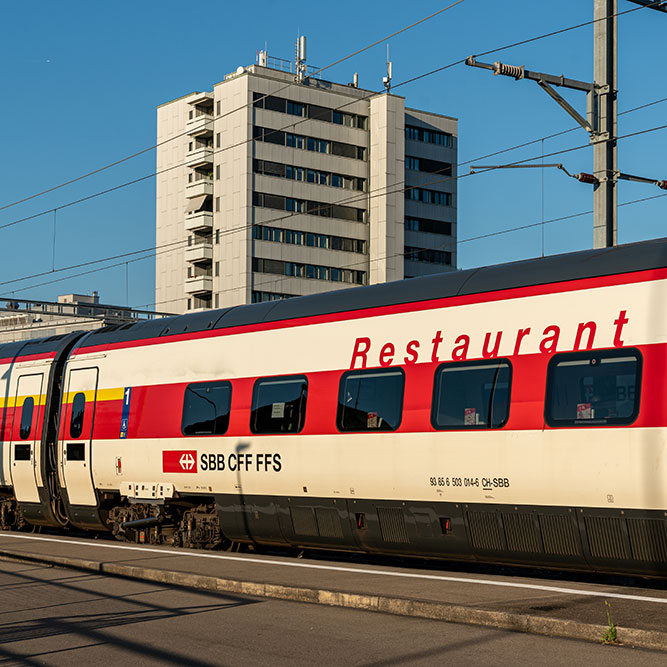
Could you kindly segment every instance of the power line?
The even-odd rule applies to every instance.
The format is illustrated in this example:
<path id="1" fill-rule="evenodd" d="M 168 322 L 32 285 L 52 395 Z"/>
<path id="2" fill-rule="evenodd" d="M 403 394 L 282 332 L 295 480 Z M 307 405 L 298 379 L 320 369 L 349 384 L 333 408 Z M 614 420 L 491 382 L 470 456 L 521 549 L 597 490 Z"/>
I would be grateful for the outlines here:
<path id="1" fill-rule="evenodd" d="M 339 205 L 352 203 L 406 191 L 423 186 L 438 184 L 452 180 L 457 180 L 478 174 L 496 170 L 497 166 L 486 170 L 446 177 L 424 182 L 414 186 L 405 186 L 403 181 L 394 185 L 381 187 L 374 191 L 348 197 L 323 206 Z M 57 272 L 65 271 L 132 256 L 153 250 L 156 252 L 131 261 L 139 261 L 162 254 L 161 249 L 168 248 L 167 252 L 187 246 L 188 241 L 185 239 L 180 241 L 172 242 L 156 247 L 139 250 L 61 268 Z M 255 226 L 269 224 L 304 215 L 309 215 L 307 211 L 297 211 L 265 220 L 260 223 L 249 223 L 221 231 L 220 236 L 226 236 L 247 230 Z M 588 148 L 588 143 L 537 156 L 533 156 L 510 163 L 516 165 L 541 158 L 551 157 Z M 661 130 L 667 128 L 667 124 L 619 136 L 617 139 L 629 138 L 649 132 Z M 0 286 L 44 276 L 54 272 L 47 271 L 7 281 L 0 282 Z M 90 272 L 64 277 L 57 280 L 21 288 L 12 292 L 22 291 L 91 273 Z M 541 223 L 528 225 L 483 235 L 479 238 L 483 238 L 513 231 L 536 226 Z M 457 168 L 466 164 L 497 154 L 497 152 L 458 164 Z M 478 239 L 478 236 L 470 239 L 459 240 L 459 244 L 466 242 Z M 101 268 L 103 270 L 124 264 L 126 262 L 120 262 L 119 264 Z M 636 201 L 643 201 L 665 195 L 658 195 Z M 589 212 L 585 212 L 576 215 L 583 215 Z"/>
<path id="2" fill-rule="evenodd" d="M 532 223 L 527 225 L 523 225 L 466 239 L 459 240 L 458 243 L 465 243 L 473 241 L 531 228 L 578 217 L 592 213 L 592 211 L 585 211 L 579 213 L 563 216 L 542 222 Z M 125 260 L 117 263 L 97 269 L 90 270 L 52 280 L 13 290 L 11 294 L 36 288 L 89 274 L 97 271 L 101 271 L 121 266 L 127 263 Z M 379 261 L 401 256 L 405 256 L 406 252 L 361 260 L 360 261 L 335 268 L 344 269 L 352 269 L 361 265 L 365 265 L 373 261 Z M 163 253 L 170 252 L 176 248 L 158 249 L 156 247 L 155 252 L 128 261 L 132 262 L 136 262 L 151 258 Z M 625 206 L 660 198 L 667 196 L 667 193 L 632 200 L 618 205 Z M 287 276 L 281 276 L 274 279 L 253 285 L 255 288 L 278 283 L 284 281 Z M 548 157 L 566 152 L 578 150 L 588 147 L 588 144 L 567 149 L 544 155 L 544 157 Z M 229 230 L 225 230 L 222 235 L 226 235 L 247 229 L 256 225 L 251 224 L 242 226 Z M 266 221 L 256 224 L 262 224 L 300 215 L 304 215 L 304 213 L 295 213 L 289 216 L 282 216 L 273 220 Z M 94 263 L 99 263 L 113 259 L 123 257 L 129 255 L 128 254 L 82 264 L 81 266 Z M 439 180 L 445 180 L 465 178 L 475 174 L 466 173 L 455 177 L 448 177 Z M 1 284 L 7 284 L 7 282 L 15 282 L 36 277 L 42 274 L 38 274 L 11 281 L 7 281 Z M 175 301 L 179 301 L 187 297 L 184 296 L 177 299 L 165 301 L 157 302 L 153 305 L 168 303 Z M 164 245 L 166 246 L 187 245 L 187 240 Z M 221 290 L 219 293 L 224 293 L 239 289 L 236 287 Z M 624 136 L 633 136 L 644 133 L 644 131 Z M 79 267 L 75 266 L 58 270 L 68 270 Z M 524 162 L 536 159 L 532 157 L 519 162 Z M 663 126 L 655 129 L 663 129 L 667 126 Z M 136 254 L 144 251 L 137 251 L 131 254 Z"/>
<path id="3" fill-rule="evenodd" d="M 144 154 L 165 144 L 188 135 L 186 131 L 120 159 L 75 178 L 35 194 L 14 202 L 0 206 L 0 211 L 28 201 L 75 183 Z M 464 0 L 457 1 L 433 13 L 378 40 L 311 73 L 308 77 L 313 77 L 382 43 L 425 22 L 462 3 Z M 219 120 L 250 106 L 250 101 L 247 104 L 214 117 L 213 120 Z M 273 92 L 274 95 L 298 84 L 295 82 L 290 82 Z M 266 94 L 259 99 L 270 96 Z"/>
<path id="4" fill-rule="evenodd" d="M 166 168 L 74 201 L 0 226 L 0 230 L 24 222 L 31 220 L 61 208 L 65 208 L 140 182 L 171 170 L 185 166 L 184 163 Z M 189 135 L 187 131 L 138 152 L 62 184 L 18 201 L 0 207 L 0 211 L 40 196 L 93 175 L 111 167 L 131 159 L 176 139 Z M 588 21 L 482 52 L 475 55 L 482 56 L 498 52 L 567 32 L 596 23 L 600 18 Z M 458 1 L 412 24 L 345 57 L 340 59 L 310 75 L 311 76 L 330 68 L 403 32 L 463 2 L 463 0 Z M 393 89 L 400 87 L 443 71 L 465 62 L 463 58 L 393 85 Z M 382 93 L 382 89 L 376 91 L 370 91 L 369 95 L 347 102 L 333 110 L 339 110 L 357 102 Z M 239 147 L 254 140 L 250 138 L 241 142 L 215 150 L 214 154 Z M 249 107 L 254 101 L 213 118 L 218 120 Z M 611 16 L 620 16 L 644 9 L 650 6 L 641 6 L 617 13 Z M 311 119 L 305 118 L 273 131 L 283 131 Z M 273 92 L 274 95 L 296 84 L 291 82 Z M 270 96 L 266 93 L 260 99 Z"/>

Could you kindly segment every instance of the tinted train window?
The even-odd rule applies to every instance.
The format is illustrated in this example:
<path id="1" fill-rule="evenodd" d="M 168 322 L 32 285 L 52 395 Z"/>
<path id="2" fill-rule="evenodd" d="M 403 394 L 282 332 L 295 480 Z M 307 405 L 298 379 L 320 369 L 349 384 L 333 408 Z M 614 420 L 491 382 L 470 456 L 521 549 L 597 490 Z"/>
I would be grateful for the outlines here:
<path id="1" fill-rule="evenodd" d="M 349 371 L 342 376 L 339 391 L 337 421 L 337 426 L 340 431 L 389 431 L 397 429 L 401 422 L 404 387 L 404 373 L 401 369 L 369 370 L 362 371 Z"/>
<path id="2" fill-rule="evenodd" d="M 32 428 L 32 421 L 34 406 L 34 399 L 31 397 L 27 397 L 24 401 L 22 408 L 19 435 L 20 439 L 27 440 L 30 436 Z"/>
<path id="3" fill-rule="evenodd" d="M 83 430 L 83 426 L 85 406 L 85 393 L 77 393 L 74 397 L 71 410 L 70 433 L 70 437 L 75 438 L 79 438 Z"/>
<path id="4" fill-rule="evenodd" d="M 308 384 L 305 375 L 279 378 L 267 378 L 259 380 L 255 383 L 253 390 L 251 420 L 250 426 L 253 433 L 296 433 L 302 430 L 305 420 L 305 416 Z"/>
<path id="5" fill-rule="evenodd" d="M 435 372 L 432 414 L 432 425 L 438 429 L 477 429 L 500 428 L 508 421 L 509 413 L 512 368 L 508 360 L 501 360 L 476 361 L 460 363 L 447 363 L 438 367 Z"/>
<path id="6" fill-rule="evenodd" d="M 224 381 L 199 383 L 188 385 L 185 390 L 182 418 L 182 435 L 223 435 L 228 429 L 230 412 L 232 387 L 230 382 Z"/>
<path id="7" fill-rule="evenodd" d="M 545 421 L 551 426 L 588 426 L 612 424 L 629 424 L 637 418 L 639 411 L 642 359 L 639 351 L 633 348 L 555 355 L 548 366 L 545 414 Z"/>

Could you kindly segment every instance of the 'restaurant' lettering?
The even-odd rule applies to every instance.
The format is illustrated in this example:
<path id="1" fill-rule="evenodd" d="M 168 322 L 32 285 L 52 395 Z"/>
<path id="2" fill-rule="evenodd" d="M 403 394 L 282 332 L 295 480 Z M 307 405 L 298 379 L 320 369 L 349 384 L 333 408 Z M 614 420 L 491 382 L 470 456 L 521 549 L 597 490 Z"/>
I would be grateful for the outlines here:
<path id="1" fill-rule="evenodd" d="M 481 346 L 476 349 L 472 347 L 471 336 L 466 333 L 457 332 L 453 335 L 448 335 L 441 330 L 435 331 L 432 338 L 421 341 L 417 339 L 410 340 L 403 349 L 391 341 L 372 342 L 369 337 L 359 337 L 355 339 L 349 368 L 385 367 L 400 363 L 411 365 L 429 360 L 434 363 L 445 361 L 461 361 L 471 358 L 498 358 L 504 338 L 509 345 L 514 340 L 513 355 L 528 353 L 521 349 L 534 340 L 532 347 L 536 345 L 540 353 L 549 354 L 570 349 L 575 351 L 593 349 L 599 326 L 594 320 L 577 323 L 576 329 L 563 332 L 560 326 L 554 324 L 546 326 L 542 332 L 532 332 L 530 327 L 518 328 L 514 339 L 512 332 L 496 331 L 485 332 Z M 629 322 L 626 310 L 621 310 L 618 316 L 613 322 L 613 346 L 623 347 L 623 329 Z M 570 337 L 572 348 L 562 346 L 562 337 Z"/>

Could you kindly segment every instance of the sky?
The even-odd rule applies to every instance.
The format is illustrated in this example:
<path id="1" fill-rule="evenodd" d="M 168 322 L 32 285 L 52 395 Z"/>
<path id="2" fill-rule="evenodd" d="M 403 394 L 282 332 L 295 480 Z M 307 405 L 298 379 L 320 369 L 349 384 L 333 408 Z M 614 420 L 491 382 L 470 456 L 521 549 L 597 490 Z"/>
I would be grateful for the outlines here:
<path id="1" fill-rule="evenodd" d="M 154 259 L 145 253 L 65 271 L 66 267 L 151 248 L 155 242 L 155 158 L 153 150 L 73 184 L 14 206 L 9 205 L 155 145 L 157 105 L 197 90 L 208 90 L 239 66 L 254 64 L 257 51 L 267 46 L 269 54 L 291 60 L 297 34 L 308 36 L 308 64 L 322 68 L 450 4 L 446 2 L 281 2 L 256 1 L 249 5 L 214 2 L 189 5 L 171 0 L 118 0 L 113 3 L 35 0 L 28 4 L 0 1 L 0 296 L 52 300 L 60 294 L 99 292 L 101 302 L 152 309 L 154 300 Z M 593 19 L 593 0 L 564 0 L 548 3 L 520 0 L 468 0 L 389 40 L 395 94 L 406 96 L 406 105 L 459 118 L 458 268 L 467 268 L 592 248 L 592 187 L 572 180 L 556 169 L 512 169 L 469 175 L 470 164 L 561 162 L 571 173 L 594 170 L 586 132 L 581 127 L 555 138 L 542 138 L 576 127 L 574 121 L 532 81 L 519 81 L 460 64 L 403 86 L 399 83 L 472 55 L 495 50 L 479 60 L 524 65 L 529 69 L 586 81 L 593 79 L 593 27 L 589 25 L 502 51 L 503 46 L 589 21 Z M 619 0 L 619 12 L 638 9 L 618 17 L 619 59 L 618 136 L 652 129 L 667 123 L 667 100 L 627 114 L 633 108 L 667 98 L 666 44 L 667 14 Z M 667 196 L 631 203 L 665 193 L 653 185 L 621 182 L 618 187 L 618 242 L 623 243 L 665 236 Z M 618 140 L 619 170 L 648 178 L 667 179 L 667 128 Z M 358 71 L 360 88 L 381 91 L 387 50 L 384 42 L 324 72 L 323 79 L 346 83 Z M 585 113 L 585 93 L 558 89 L 575 108 Z M 533 143 L 491 158 L 483 156 L 528 142 Z M 554 156 L 548 154 L 577 147 L 583 148 Z M 527 229 L 497 234 L 527 224 Z"/>

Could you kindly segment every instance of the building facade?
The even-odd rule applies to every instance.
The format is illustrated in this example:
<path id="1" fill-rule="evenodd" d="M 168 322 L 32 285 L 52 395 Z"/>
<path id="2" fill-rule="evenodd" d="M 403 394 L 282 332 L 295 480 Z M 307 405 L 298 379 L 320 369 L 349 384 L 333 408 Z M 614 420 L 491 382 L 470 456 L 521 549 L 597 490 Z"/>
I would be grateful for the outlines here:
<path id="1" fill-rule="evenodd" d="M 401 279 L 456 268 L 456 203 L 457 119 L 405 107 L 405 98 L 307 77 L 297 83 L 294 74 L 282 70 L 261 53 L 259 64 L 239 69 L 214 86 L 212 92 L 194 93 L 159 106 L 157 113 L 156 258 L 156 309 L 180 312 L 230 306 Z"/>

